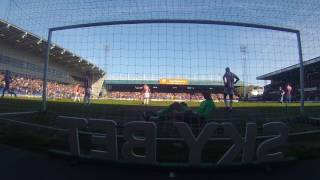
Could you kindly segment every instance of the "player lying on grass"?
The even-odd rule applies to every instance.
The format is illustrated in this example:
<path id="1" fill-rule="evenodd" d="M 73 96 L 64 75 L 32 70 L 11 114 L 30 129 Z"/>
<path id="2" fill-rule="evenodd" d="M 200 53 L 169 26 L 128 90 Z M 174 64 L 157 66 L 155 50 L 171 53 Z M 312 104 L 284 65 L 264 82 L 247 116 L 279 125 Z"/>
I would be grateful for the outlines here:
<path id="1" fill-rule="evenodd" d="M 178 121 L 183 121 L 191 123 L 195 120 L 205 120 L 207 121 L 213 118 L 214 110 L 215 112 L 216 107 L 209 92 L 203 92 L 202 94 L 205 100 L 201 102 L 200 106 L 196 109 L 194 111 L 189 108 L 185 102 L 180 102 L 182 103 L 175 102 L 166 108 L 158 111 L 156 112 L 146 112 L 144 113 L 144 117 L 146 121 L 162 121 L 167 120 L 174 119 Z"/>

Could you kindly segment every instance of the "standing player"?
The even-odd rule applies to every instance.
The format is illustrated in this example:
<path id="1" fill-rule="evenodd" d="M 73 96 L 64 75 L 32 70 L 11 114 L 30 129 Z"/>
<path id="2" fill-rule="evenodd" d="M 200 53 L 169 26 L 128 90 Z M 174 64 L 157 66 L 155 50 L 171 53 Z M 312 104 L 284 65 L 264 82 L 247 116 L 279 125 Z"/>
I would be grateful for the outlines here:
<path id="1" fill-rule="evenodd" d="M 80 101 L 80 86 L 78 83 L 75 88 L 75 93 L 74 102 L 78 101 L 79 103 Z"/>
<path id="2" fill-rule="evenodd" d="M 224 75 L 223 74 L 224 90 L 224 99 L 226 110 L 227 110 L 231 111 L 232 109 L 233 100 L 234 92 L 234 84 L 236 84 L 239 80 L 238 76 L 231 72 L 229 67 L 226 67 L 226 71 Z M 226 98 L 229 96 L 229 105 Z"/>
<path id="3" fill-rule="evenodd" d="M 4 79 L 5 85 L 4 89 L 3 89 L 1 98 L 3 98 L 6 91 L 9 93 L 7 94 L 15 95 L 13 96 L 17 97 L 16 93 L 11 89 L 10 90 L 10 85 L 12 81 L 11 73 L 8 69 L 7 71 L 6 69 Z"/>
<path id="4" fill-rule="evenodd" d="M 287 103 L 291 103 L 292 97 L 292 88 L 290 84 L 288 83 L 286 87 L 286 101 Z"/>
<path id="5" fill-rule="evenodd" d="M 150 103 L 150 99 L 151 93 L 149 86 L 146 84 L 144 84 L 143 89 L 143 104 L 149 104 Z"/>
<path id="6" fill-rule="evenodd" d="M 91 85 L 92 85 L 91 81 L 90 72 L 88 71 L 87 70 L 84 82 L 84 103 L 86 104 L 90 104 L 91 92 Z"/>
<path id="7" fill-rule="evenodd" d="M 280 103 L 283 103 L 283 99 L 284 99 L 285 92 L 280 85 L 279 89 L 281 97 L 280 95 Z"/>

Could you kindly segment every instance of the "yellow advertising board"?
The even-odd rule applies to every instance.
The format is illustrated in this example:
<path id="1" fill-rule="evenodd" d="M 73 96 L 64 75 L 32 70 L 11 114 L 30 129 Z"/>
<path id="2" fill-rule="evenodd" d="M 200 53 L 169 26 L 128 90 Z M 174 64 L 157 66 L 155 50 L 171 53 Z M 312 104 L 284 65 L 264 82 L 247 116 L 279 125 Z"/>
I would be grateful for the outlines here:
<path id="1" fill-rule="evenodd" d="M 185 79 L 172 79 L 162 78 L 161 80 L 160 78 L 159 84 L 168 85 L 188 85 L 189 83 L 189 81 Z"/>

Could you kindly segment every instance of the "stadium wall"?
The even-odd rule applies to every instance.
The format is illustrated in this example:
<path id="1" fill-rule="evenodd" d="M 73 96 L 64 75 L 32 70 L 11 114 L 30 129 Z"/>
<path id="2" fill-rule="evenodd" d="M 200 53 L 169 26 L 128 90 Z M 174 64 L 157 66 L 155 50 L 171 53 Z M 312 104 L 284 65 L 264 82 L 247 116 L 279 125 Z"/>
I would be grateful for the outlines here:
<path id="1" fill-rule="evenodd" d="M 102 78 L 93 76 L 92 78 L 93 82 L 92 87 L 92 94 L 94 98 L 98 98 L 100 94 L 100 92 L 102 92 L 104 82 L 107 77 L 106 78 L 106 74 L 105 76 L 101 77 Z"/>

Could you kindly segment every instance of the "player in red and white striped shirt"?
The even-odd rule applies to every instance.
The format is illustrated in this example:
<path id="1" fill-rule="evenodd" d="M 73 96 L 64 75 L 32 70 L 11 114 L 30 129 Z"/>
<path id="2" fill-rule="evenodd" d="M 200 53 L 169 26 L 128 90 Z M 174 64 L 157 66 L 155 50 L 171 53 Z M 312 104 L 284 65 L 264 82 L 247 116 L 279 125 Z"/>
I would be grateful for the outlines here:
<path id="1" fill-rule="evenodd" d="M 80 84 L 76 85 L 75 89 L 75 93 L 74 102 L 78 101 L 79 103 L 80 101 L 80 85 L 78 85 Z"/>
<path id="2" fill-rule="evenodd" d="M 224 70 L 226 70 L 225 74 L 223 75 L 224 89 L 224 100 L 226 109 L 230 111 L 231 109 L 232 111 L 232 107 L 234 92 L 234 84 L 236 84 L 239 80 L 238 76 L 231 72 L 229 67 L 228 67 Z M 229 105 L 226 98 L 229 96 Z"/>

